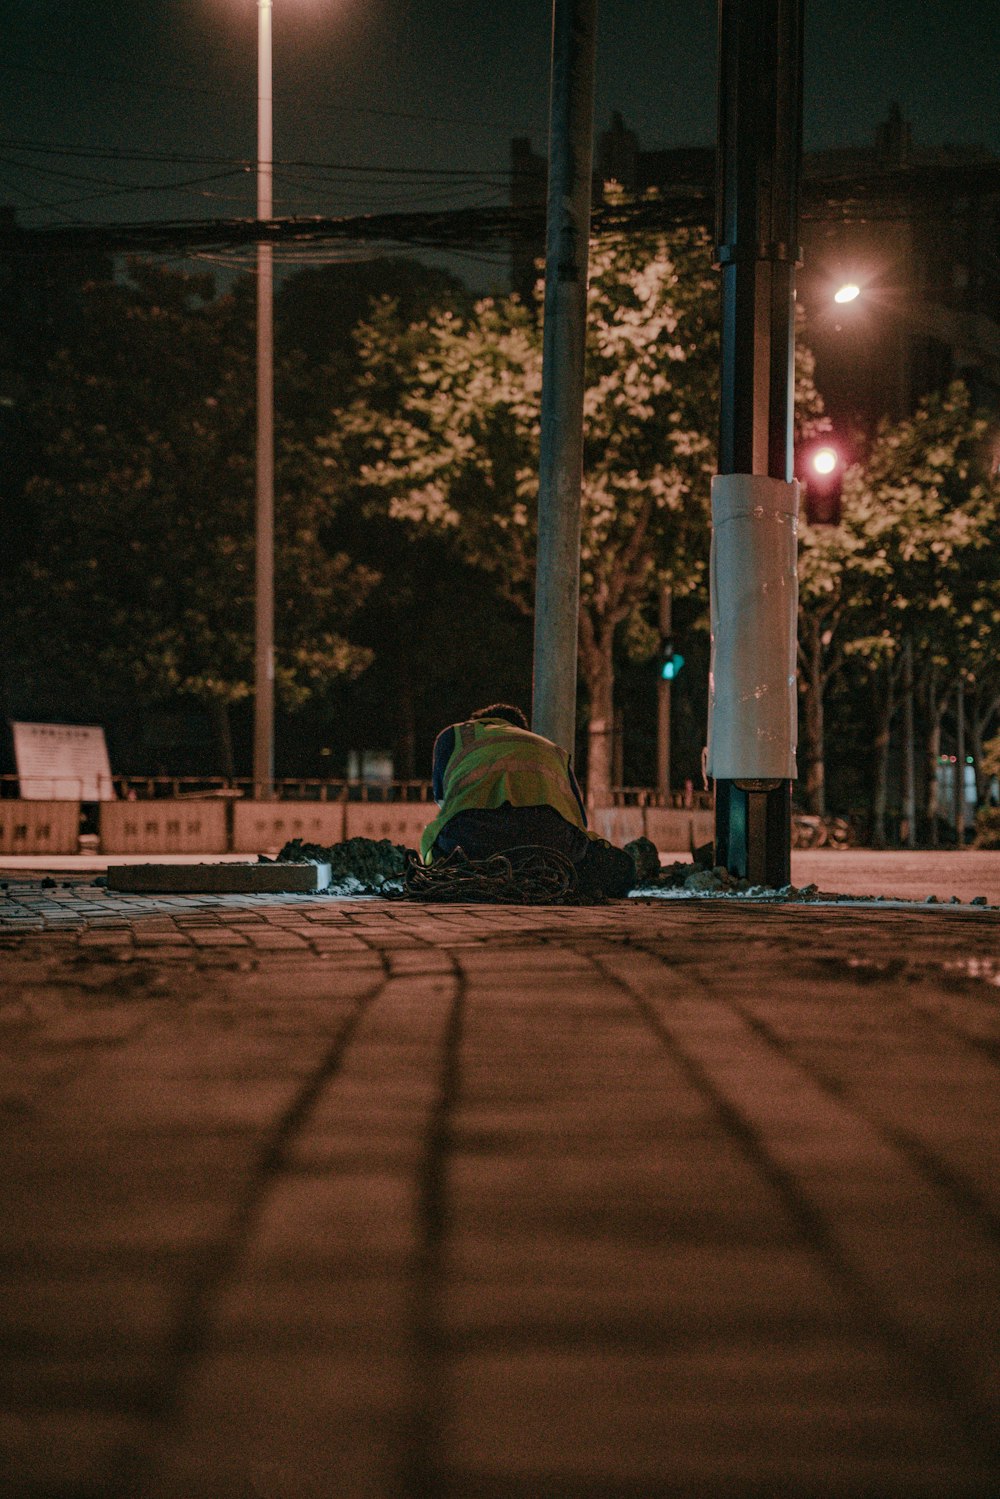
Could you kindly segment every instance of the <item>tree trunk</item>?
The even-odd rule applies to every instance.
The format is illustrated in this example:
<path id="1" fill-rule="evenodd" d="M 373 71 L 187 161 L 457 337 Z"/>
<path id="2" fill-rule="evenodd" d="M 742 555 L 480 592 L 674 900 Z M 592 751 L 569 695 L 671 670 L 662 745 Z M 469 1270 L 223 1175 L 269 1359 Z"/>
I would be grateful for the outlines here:
<path id="1" fill-rule="evenodd" d="M 587 690 L 589 706 L 587 784 L 587 804 L 591 807 L 611 806 L 612 756 L 614 701 L 613 630 L 607 630 L 594 638 L 581 653 L 581 666 Z"/>
<path id="2" fill-rule="evenodd" d="M 937 668 L 931 667 L 927 680 L 927 733 L 925 757 L 926 767 L 926 787 L 925 814 L 928 825 L 928 836 L 931 846 L 935 848 L 939 846 L 939 834 L 938 819 L 940 814 L 938 768 L 941 746 L 941 728 L 944 700 L 937 695 Z"/>
<path id="3" fill-rule="evenodd" d="M 939 832 L 938 821 L 940 810 L 938 772 L 941 742 L 941 711 L 932 713 L 928 727 L 926 755 L 926 791 L 925 814 L 928 824 L 928 835 L 931 846 L 935 848 L 939 846 Z"/>
<path id="4" fill-rule="evenodd" d="M 216 750 L 217 762 L 221 767 L 221 774 L 231 781 L 235 776 L 235 765 L 228 703 L 221 699 L 212 697 L 207 703 L 208 713 Z"/>
<path id="5" fill-rule="evenodd" d="M 973 760 L 976 789 L 977 810 L 984 804 L 987 792 L 986 778 L 982 769 L 982 761 L 984 742 L 983 726 L 977 713 L 973 713 L 970 719 L 969 728 L 969 748 Z"/>
<path id="6" fill-rule="evenodd" d="M 969 737 L 975 772 L 978 806 L 985 805 L 988 797 L 990 777 L 985 775 L 982 766 L 986 730 L 1000 709 L 1000 696 L 983 692 L 981 688 L 977 688 L 971 705 L 972 709 L 969 718 Z"/>
<path id="7" fill-rule="evenodd" d="M 888 785 L 889 752 L 891 732 L 891 722 L 894 710 L 894 672 L 892 662 L 887 662 L 883 670 L 876 672 L 872 680 L 875 702 L 874 706 L 875 730 L 874 746 L 875 754 L 875 779 L 873 795 L 871 840 L 874 847 L 881 849 L 886 847 L 886 816 Z"/>
<path id="8" fill-rule="evenodd" d="M 914 684 L 912 640 L 908 637 L 904 640 L 902 661 L 904 718 L 903 727 L 903 763 L 902 767 L 903 817 L 900 832 L 901 842 L 911 849 L 916 848 L 916 786 L 914 748 Z"/>
<path id="9" fill-rule="evenodd" d="M 823 816 L 825 812 L 824 713 L 824 688 L 821 631 L 817 622 L 809 619 L 805 633 L 803 689 L 803 741 L 805 768 L 805 793 L 807 809 L 811 814 Z"/>
<path id="10" fill-rule="evenodd" d="M 624 784 L 624 715 L 621 707 L 615 707 L 613 721 L 612 772 L 612 784 L 614 788 L 621 788 Z"/>
<path id="11" fill-rule="evenodd" d="M 399 778 L 406 780 L 416 779 L 416 737 L 415 706 L 413 686 L 414 674 L 411 670 L 404 670 L 399 678 L 399 699 L 397 721 L 397 743 L 399 762 L 396 773 Z"/>

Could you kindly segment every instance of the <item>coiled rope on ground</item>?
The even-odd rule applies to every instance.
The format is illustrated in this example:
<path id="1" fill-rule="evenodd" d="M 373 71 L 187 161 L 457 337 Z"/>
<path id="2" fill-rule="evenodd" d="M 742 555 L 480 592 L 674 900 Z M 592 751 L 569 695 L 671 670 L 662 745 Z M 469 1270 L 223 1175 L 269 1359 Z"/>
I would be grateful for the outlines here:
<path id="1" fill-rule="evenodd" d="M 581 895 L 577 889 L 577 871 L 571 860 L 556 850 L 526 844 L 480 860 L 469 859 L 461 848 L 427 866 L 410 854 L 404 874 L 402 896 L 425 901 L 450 902 L 482 902 L 524 904 L 592 904 L 595 898 Z"/>

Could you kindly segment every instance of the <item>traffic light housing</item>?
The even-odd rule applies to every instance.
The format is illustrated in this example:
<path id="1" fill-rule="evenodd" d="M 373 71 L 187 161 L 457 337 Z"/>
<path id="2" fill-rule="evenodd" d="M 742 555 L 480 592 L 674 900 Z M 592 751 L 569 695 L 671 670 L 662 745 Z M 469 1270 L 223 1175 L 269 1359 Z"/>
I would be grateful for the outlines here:
<path id="1" fill-rule="evenodd" d="M 662 680 L 670 682 L 676 678 L 684 664 L 685 658 L 677 651 L 675 643 L 672 637 L 665 637 L 661 639 L 658 661 L 659 665 L 659 674 Z"/>
<path id="2" fill-rule="evenodd" d="M 799 477 L 805 488 L 805 516 L 810 525 L 838 525 L 841 518 L 841 492 L 845 465 L 842 455 L 832 444 L 824 442 L 814 446 L 805 453 L 799 471 Z"/>

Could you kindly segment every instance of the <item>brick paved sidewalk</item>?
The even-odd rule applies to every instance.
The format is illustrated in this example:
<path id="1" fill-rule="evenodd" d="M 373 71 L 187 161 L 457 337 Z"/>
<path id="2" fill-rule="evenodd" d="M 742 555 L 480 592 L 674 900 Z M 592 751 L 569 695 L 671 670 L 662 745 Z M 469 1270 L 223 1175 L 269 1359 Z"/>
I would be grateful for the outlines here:
<path id="1" fill-rule="evenodd" d="M 839 908 L 630 901 L 592 908 L 453 908 L 301 897 L 131 898 L 63 885 L 20 892 L 32 929 L 0 935 L 2 1078 L 0 1205 L 0 1493 L 10 1499 L 861 1499 L 994 1499 L 1000 1491 L 998 1368 L 1000 1321 L 1000 915 L 995 910 Z"/>

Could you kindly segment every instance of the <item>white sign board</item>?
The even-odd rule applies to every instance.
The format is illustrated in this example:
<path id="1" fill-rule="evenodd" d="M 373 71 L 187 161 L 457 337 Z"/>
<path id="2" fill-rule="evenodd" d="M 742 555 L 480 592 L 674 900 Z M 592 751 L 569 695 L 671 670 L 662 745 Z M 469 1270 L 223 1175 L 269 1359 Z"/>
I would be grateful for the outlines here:
<path id="1" fill-rule="evenodd" d="M 364 750 L 360 752 L 353 750 L 348 753 L 348 779 L 382 783 L 388 783 L 393 779 L 394 763 L 390 752 L 381 750 Z"/>
<path id="2" fill-rule="evenodd" d="M 94 725 L 73 725 L 13 722 L 12 727 L 16 765 L 22 799 L 101 801 L 115 800 L 115 794 L 103 727 Z"/>

